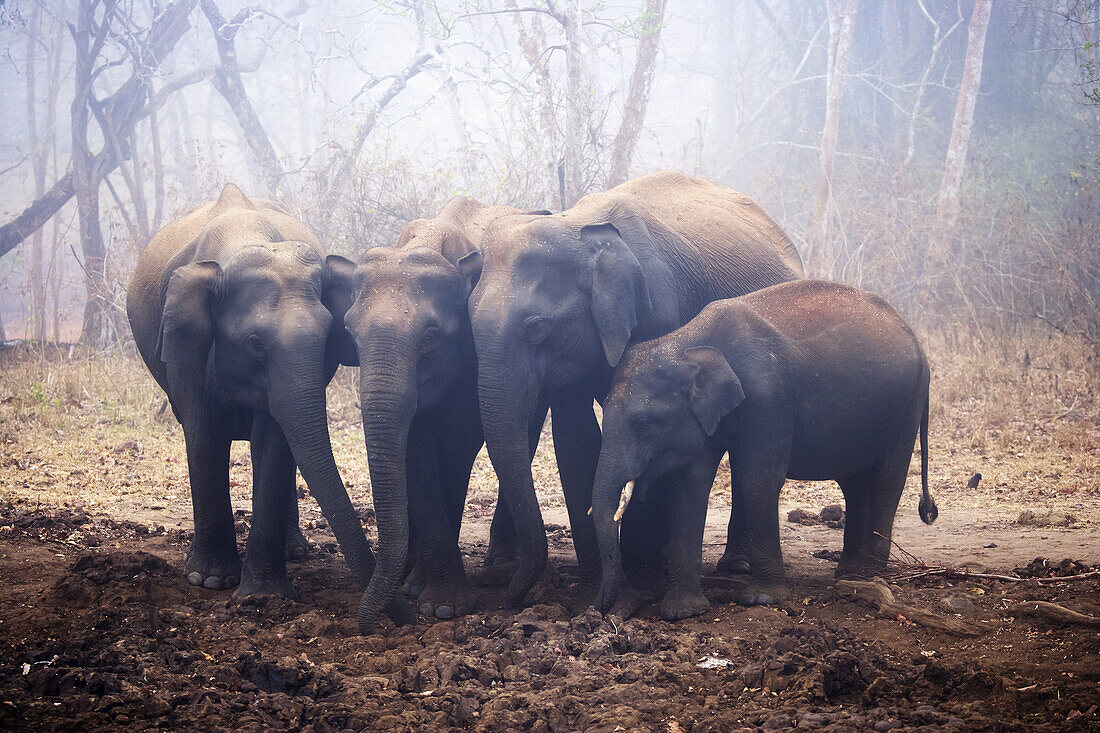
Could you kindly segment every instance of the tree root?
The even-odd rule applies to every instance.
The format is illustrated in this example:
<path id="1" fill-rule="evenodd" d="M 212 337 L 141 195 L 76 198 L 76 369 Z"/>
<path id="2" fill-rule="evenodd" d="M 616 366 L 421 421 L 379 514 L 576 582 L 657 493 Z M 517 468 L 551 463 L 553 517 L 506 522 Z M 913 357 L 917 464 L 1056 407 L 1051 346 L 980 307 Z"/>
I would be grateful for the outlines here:
<path id="1" fill-rule="evenodd" d="M 891 619 L 902 618 L 918 625 L 938 631 L 958 636 L 970 637 L 979 635 L 980 631 L 973 625 L 957 619 L 942 616 L 911 606 L 897 602 L 891 589 L 881 580 L 875 579 L 870 581 L 838 580 L 835 585 L 836 591 L 842 598 L 859 601 L 876 609 L 881 616 Z"/>
<path id="2" fill-rule="evenodd" d="M 1041 601 L 1028 601 L 1012 605 L 1006 611 L 1015 615 L 1023 615 L 1039 617 L 1058 624 L 1085 626 L 1095 628 L 1100 628 L 1100 617 L 1083 614 L 1054 603 Z"/>

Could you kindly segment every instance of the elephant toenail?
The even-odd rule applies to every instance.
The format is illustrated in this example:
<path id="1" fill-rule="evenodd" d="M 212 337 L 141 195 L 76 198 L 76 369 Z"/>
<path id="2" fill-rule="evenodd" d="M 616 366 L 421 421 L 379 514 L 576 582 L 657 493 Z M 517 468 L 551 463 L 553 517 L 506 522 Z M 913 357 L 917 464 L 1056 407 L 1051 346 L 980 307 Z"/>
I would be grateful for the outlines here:
<path id="1" fill-rule="evenodd" d="M 186 577 L 188 582 L 192 585 L 199 586 L 203 585 L 203 579 L 201 574 L 197 572 L 188 573 Z"/>
<path id="2" fill-rule="evenodd" d="M 441 605 L 435 609 L 435 617 L 441 619 L 450 619 L 455 615 L 452 607 L 448 605 Z"/>
<path id="3" fill-rule="evenodd" d="M 771 596 L 764 594 L 757 596 L 757 603 L 763 605 L 772 604 L 774 599 Z"/>
<path id="4" fill-rule="evenodd" d="M 213 590 L 219 590 L 224 587 L 222 579 L 217 576 L 208 576 L 202 583 L 203 587 Z"/>
<path id="5" fill-rule="evenodd" d="M 434 616 L 434 607 L 430 602 L 425 602 L 419 605 L 419 610 L 422 615 L 429 616 Z"/>
<path id="6" fill-rule="evenodd" d="M 239 584 L 239 578 L 234 575 L 230 575 L 225 578 L 225 588 L 234 587 Z"/>

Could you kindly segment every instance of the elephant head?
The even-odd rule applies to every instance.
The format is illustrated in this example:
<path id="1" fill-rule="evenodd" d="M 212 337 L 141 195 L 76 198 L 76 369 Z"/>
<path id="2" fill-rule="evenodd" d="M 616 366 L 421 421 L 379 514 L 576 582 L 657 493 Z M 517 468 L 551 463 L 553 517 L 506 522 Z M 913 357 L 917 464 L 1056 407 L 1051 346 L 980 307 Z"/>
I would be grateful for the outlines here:
<path id="1" fill-rule="evenodd" d="M 373 569 L 373 557 L 356 512 L 345 491 L 331 451 L 327 421 L 325 389 L 337 366 L 335 356 L 354 347 L 343 333 L 342 317 L 348 298 L 339 298 L 337 270 L 351 270 L 351 262 L 335 256 L 324 258 L 315 242 L 286 241 L 264 213 L 252 208 L 236 208 L 213 219 L 189 250 L 198 260 L 171 270 L 164 287 L 165 297 L 157 351 L 176 394 L 206 394 L 253 410 L 269 412 L 283 431 L 298 467 L 326 516 L 357 579 L 365 585 Z M 184 411 L 201 400 L 182 402 Z M 220 260 L 200 258 L 219 252 Z"/>
<path id="2" fill-rule="evenodd" d="M 600 547 L 604 583 L 600 605 L 609 605 L 623 580 L 618 540 L 618 523 L 635 489 L 634 482 L 648 482 L 687 463 L 704 448 L 708 437 L 714 434 L 723 418 L 737 408 L 745 397 L 740 381 L 721 352 L 708 346 L 682 347 L 671 336 L 631 347 L 618 369 L 603 411 L 603 440 L 593 488 L 592 512 Z"/>
<path id="3" fill-rule="evenodd" d="M 414 415 L 434 408 L 454 389 L 464 373 L 472 376 L 474 359 L 466 303 L 471 285 L 455 263 L 474 249 L 467 238 L 452 226 L 442 246 L 419 246 L 416 237 L 402 237 L 397 246 L 370 249 L 355 271 L 355 302 L 346 314 L 346 326 L 358 347 L 360 370 L 360 389 L 364 434 L 378 526 L 379 563 L 359 606 L 359 628 L 366 634 L 375 626 L 382 609 L 399 584 L 405 567 L 409 537 L 406 473 L 407 440 Z M 419 229 L 416 221 L 406 231 Z"/>
<path id="4" fill-rule="evenodd" d="M 568 385 L 595 373 L 608 373 L 619 360 L 635 327 L 647 317 L 651 307 L 644 270 L 613 224 L 601 223 L 574 226 L 560 216 L 510 216 L 492 223 L 482 243 L 484 255 L 470 254 L 459 263 L 476 283 L 468 305 L 478 357 L 478 388 L 487 449 L 516 520 L 522 558 L 535 558 L 515 575 L 507 601 L 512 606 L 521 605 L 523 592 L 539 569 L 539 556 L 545 556 L 545 538 L 541 531 L 541 517 L 534 495 L 527 438 L 529 420 L 542 391 Z"/>

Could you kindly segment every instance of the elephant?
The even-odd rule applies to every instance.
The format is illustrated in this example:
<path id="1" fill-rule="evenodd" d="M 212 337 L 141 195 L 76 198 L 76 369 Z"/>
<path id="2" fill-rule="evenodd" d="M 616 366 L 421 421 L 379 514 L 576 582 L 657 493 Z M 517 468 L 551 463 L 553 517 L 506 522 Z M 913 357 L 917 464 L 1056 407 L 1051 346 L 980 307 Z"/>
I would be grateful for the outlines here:
<path id="1" fill-rule="evenodd" d="M 657 172 L 584 197 L 571 209 L 549 216 L 507 216 L 490 223 L 479 251 L 462 258 L 458 264 L 475 284 L 468 303 L 478 362 L 478 389 L 487 449 L 500 483 L 500 493 L 513 513 L 521 561 L 508 587 L 504 603 L 511 608 L 519 608 L 547 562 L 547 542 L 535 494 L 525 429 L 541 403 L 549 401 L 556 455 L 584 591 L 596 592 L 602 567 L 593 524 L 587 515 L 600 444 L 600 429 L 592 404 L 606 394 L 613 368 L 629 344 L 663 335 L 687 322 L 712 300 L 734 296 L 803 276 L 801 260 L 789 237 L 752 199 L 731 190 L 675 172 Z"/>
<path id="2" fill-rule="evenodd" d="M 285 547 L 306 547 L 298 526 L 295 472 L 298 467 L 334 532 L 353 575 L 365 587 L 373 570 L 374 558 L 357 514 L 346 492 L 333 457 L 328 433 L 325 388 L 340 364 L 354 354 L 354 345 L 344 331 L 342 314 L 348 305 L 331 286 L 333 269 L 352 266 L 345 258 L 328 254 L 304 224 L 270 201 L 248 198 L 236 185 L 228 184 L 216 201 L 202 204 L 157 232 L 140 257 L 127 293 L 127 313 L 138 350 L 157 383 L 163 389 L 184 432 L 194 515 L 194 536 L 186 556 L 187 581 L 213 590 L 237 586 L 236 594 L 278 594 L 293 598 L 296 592 L 286 573 Z M 229 491 L 229 453 L 232 440 L 249 440 L 253 466 L 253 518 L 243 568 L 238 554 Z M 411 611 L 395 599 L 389 610 L 400 621 L 412 620 Z"/>
<path id="3" fill-rule="evenodd" d="M 426 575 L 426 587 L 418 594 L 419 611 L 442 619 L 463 614 L 474 606 L 457 540 L 472 465 L 484 442 L 478 405 L 476 359 L 466 303 L 472 285 L 456 263 L 475 250 L 489 221 L 522 211 L 508 206 L 488 206 L 462 196 L 452 199 L 434 219 L 419 219 L 409 223 L 393 246 L 370 248 L 352 273 L 342 273 L 354 300 L 343 320 L 358 349 L 363 424 L 379 535 L 379 554 L 375 571 L 360 603 L 358 617 L 361 632 L 370 634 L 405 571 L 409 541 Z M 512 518 L 499 502 L 493 530 L 506 533 Z M 533 452 L 546 411 L 544 407 L 529 440 Z"/>
<path id="4" fill-rule="evenodd" d="M 633 494 L 661 491 L 655 479 L 673 473 L 676 495 L 667 495 L 669 588 L 660 606 L 663 618 L 676 620 L 703 613 L 709 605 L 700 588 L 700 561 L 708 497 L 721 457 L 729 452 L 735 507 L 752 574 L 737 600 L 746 605 L 771 603 L 788 597 L 779 542 L 778 497 L 786 479 L 838 481 L 848 508 L 838 576 L 881 573 L 889 557 L 892 528 L 919 429 L 922 495 L 918 505 L 920 518 L 930 525 L 939 513 L 928 487 L 929 366 L 916 336 L 890 305 L 877 295 L 841 284 L 802 279 L 711 304 L 685 326 L 665 336 L 631 347 L 617 369 L 603 412 L 603 440 L 591 505 L 604 569 L 596 609 L 628 616 L 640 605 L 640 594 L 623 581 L 617 524 Z"/>

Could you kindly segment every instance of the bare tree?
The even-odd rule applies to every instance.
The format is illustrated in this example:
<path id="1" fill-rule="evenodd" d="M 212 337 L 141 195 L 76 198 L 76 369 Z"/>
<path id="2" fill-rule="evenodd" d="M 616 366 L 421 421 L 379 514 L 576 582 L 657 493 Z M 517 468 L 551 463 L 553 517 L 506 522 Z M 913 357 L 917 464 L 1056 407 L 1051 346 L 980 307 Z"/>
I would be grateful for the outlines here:
<path id="1" fill-rule="evenodd" d="M 949 244 L 952 239 L 960 205 L 960 192 L 976 103 L 981 79 L 985 39 L 990 18 L 992 0 L 976 0 L 969 26 L 966 54 L 961 85 L 958 96 L 937 207 L 936 238 L 941 246 L 948 245 L 954 255 L 957 245 Z"/>
<path id="2" fill-rule="evenodd" d="M 76 170 L 72 168 L 12 221 L 0 226 L 0 256 L 4 255 L 37 230 L 75 195 Z M 141 57 L 135 61 L 140 66 L 155 66 L 168 55 L 189 27 L 188 15 L 196 0 L 180 0 L 159 13 L 154 19 L 141 44 Z M 99 103 L 106 110 L 120 140 L 128 138 L 137 122 L 147 116 L 149 110 L 143 72 L 134 74 L 111 95 Z M 107 145 L 88 161 L 88 171 L 96 173 L 99 181 L 117 167 L 120 161 L 112 145 Z M 156 106 L 161 106 L 170 94 L 185 86 L 196 83 L 208 77 L 214 69 L 200 69 L 173 80 L 163 86 L 156 96 Z M 91 95 L 90 91 L 81 92 L 78 88 L 78 94 Z M 99 0 L 95 0 L 94 5 L 99 6 Z"/>
<path id="3" fill-rule="evenodd" d="M 45 192 L 46 170 L 48 159 L 48 148 L 45 141 L 39 137 L 37 115 L 36 55 L 40 39 L 40 28 L 41 6 L 35 3 L 28 23 L 26 72 L 27 82 L 27 119 L 36 199 Z M 35 232 L 31 242 L 30 270 L 29 275 L 34 325 L 34 336 L 40 346 L 45 342 L 46 325 L 45 312 L 45 284 L 43 272 L 43 233 L 40 229 Z M 52 120 L 47 120 L 47 131 Z"/>
<path id="4" fill-rule="evenodd" d="M 243 25 L 258 9 L 253 5 L 242 9 L 228 23 L 213 0 L 201 0 L 201 6 L 214 31 L 220 62 L 213 79 L 214 86 L 228 103 L 243 131 L 243 136 L 251 154 L 250 158 L 258 169 L 258 178 L 263 181 L 267 195 L 273 198 L 277 197 L 284 175 L 272 143 L 247 95 L 238 63 L 235 42 L 236 34 Z"/>
<path id="5" fill-rule="evenodd" d="M 809 239 L 811 256 L 817 256 L 825 272 L 831 274 L 836 266 L 836 256 L 831 245 L 833 167 L 838 136 L 840 111 L 843 100 L 852 36 L 859 4 L 858 0 L 847 0 L 842 9 L 839 0 L 827 0 L 829 27 L 829 43 L 827 60 L 825 121 L 822 133 L 819 161 L 819 171 L 809 232 Z"/>
<path id="6" fill-rule="evenodd" d="M 621 124 L 612 146 L 611 168 L 606 185 L 611 187 L 626 180 L 632 155 L 645 118 L 659 45 L 660 33 L 664 18 L 666 0 L 647 0 L 644 18 L 645 25 L 638 43 L 637 57 L 633 70 Z"/>

